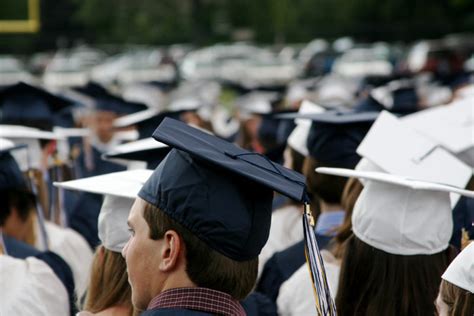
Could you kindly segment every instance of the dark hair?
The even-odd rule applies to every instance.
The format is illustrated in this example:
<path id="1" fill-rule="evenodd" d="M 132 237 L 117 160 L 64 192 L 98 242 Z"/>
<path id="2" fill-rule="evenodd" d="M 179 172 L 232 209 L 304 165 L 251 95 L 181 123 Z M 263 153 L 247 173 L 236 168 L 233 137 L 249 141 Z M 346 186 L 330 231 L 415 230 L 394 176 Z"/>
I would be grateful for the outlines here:
<path id="1" fill-rule="evenodd" d="M 307 183 L 308 191 L 315 195 L 321 199 L 325 202 L 333 204 L 340 204 L 344 187 L 346 183 L 346 178 L 330 175 L 321 174 L 315 172 L 315 169 L 319 167 L 333 167 L 332 165 L 320 163 L 320 162 L 311 157 L 306 157 L 303 168 Z"/>
<path id="2" fill-rule="evenodd" d="M 440 296 L 449 309 L 449 316 L 455 316 L 474 315 L 474 294 L 455 285 L 443 279 L 440 286 Z"/>
<path id="3" fill-rule="evenodd" d="M 391 254 L 370 246 L 359 239 L 354 234 L 348 239 L 343 257 L 336 301 L 338 315 L 382 315 L 391 316 L 408 315 L 412 316 L 433 315 L 435 311 L 433 302 L 437 296 L 440 283 L 440 277 L 454 256 L 454 249 L 449 247 L 444 251 L 431 255 L 412 255 L 408 256 Z"/>
<path id="4" fill-rule="evenodd" d="M 9 189 L 4 190 L 0 190 L 0 226 L 3 226 L 10 215 L 13 208 L 17 210 L 19 216 L 23 221 L 27 220 L 30 213 L 35 207 L 35 198 L 33 194 L 25 190 Z"/>
<path id="5" fill-rule="evenodd" d="M 300 173 L 303 173 L 303 169 L 305 158 L 306 157 L 294 149 L 290 147 L 287 148 L 289 148 L 292 161 L 292 164 L 291 169 L 296 171 Z"/>
<path id="6" fill-rule="evenodd" d="M 163 238 L 166 231 L 173 230 L 183 239 L 185 246 L 185 253 L 187 265 L 186 270 L 187 274 L 191 281 L 200 287 L 204 287 L 220 291 L 227 293 L 237 300 L 242 300 L 251 292 L 256 282 L 258 265 L 258 258 L 241 262 L 231 259 L 212 249 L 187 229 L 153 205 L 146 203 L 143 215 L 150 229 L 150 239 L 157 240 Z"/>

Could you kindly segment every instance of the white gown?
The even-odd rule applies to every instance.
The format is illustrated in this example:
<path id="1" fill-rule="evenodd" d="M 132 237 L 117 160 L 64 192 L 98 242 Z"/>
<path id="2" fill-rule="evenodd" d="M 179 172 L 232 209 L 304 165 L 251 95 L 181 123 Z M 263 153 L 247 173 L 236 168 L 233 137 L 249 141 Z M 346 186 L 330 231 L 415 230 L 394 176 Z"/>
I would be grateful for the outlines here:
<path id="1" fill-rule="evenodd" d="M 49 240 L 49 250 L 54 252 L 64 259 L 70 267 L 72 271 L 75 285 L 76 293 L 79 298 L 83 296 L 88 286 L 91 266 L 93 258 L 93 253 L 85 239 L 77 232 L 69 228 L 64 228 L 50 222 L 45 222 L 46 230 Z M 43 245 L 41 238 L 37 238 L 36 247 L 41 250 L 45 250 L 40 246 Z"/>
<path id="2" fill-rule="evenodd" d="M 0 315 L 33 316 L 40 316 L 44 315 L 53 316 L 60 316 L 69 315 L 69 300 L 67 290 L 48 265 L 44 262 L 33 257 L 25 259 L 18 259 L 5 255 L 0 255 Z"/>
<path id="3" fill-rule="evenodd" d="M 316 315 L 315 299 L 314 297 L 312 285 L 307 264 L 305 263 L 286 281 L 281 285 L 277 301 L 278 314 L 283 316 L 294 315 Z M 331 294 L 334 300 L 337 294 L 340 269 L 340 263 L 328 250 L 322 250 L 321 253 L 326 271 L 326 274 Z"/>
<path id="4" fill-rule="evenodd" d="M 300 241 L 304 238 L 301 215 L 302 211 L 299 206 L 291 205 L 287 205 L 273 211 L 271 221 L 271 226 L 268 240 L 261 252 L 259 256 L 259 276 L 260 276 L 264 266 L 274 253 L 285 249 Z"/>

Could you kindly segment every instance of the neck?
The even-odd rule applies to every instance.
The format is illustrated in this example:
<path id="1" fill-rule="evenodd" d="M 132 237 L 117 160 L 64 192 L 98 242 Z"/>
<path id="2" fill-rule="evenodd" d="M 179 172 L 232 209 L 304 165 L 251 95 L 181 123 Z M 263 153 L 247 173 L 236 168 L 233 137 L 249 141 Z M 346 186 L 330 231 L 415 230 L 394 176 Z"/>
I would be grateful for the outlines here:
<path id="1" fill-rule="evenodd" d="M 337 211 L 341 211 L 343 209 L 341 205 L 339 204 L 332 204 L 321 200 L 320 203 L 320 209 L 321 213 Z"/>
<path id="2" fill-rule="evenodd" d="M 155 293 L 155 297 L 156 296 L 167 290 L 173 289 L 176 288 L 182 288 L 197 287 L 197 285 L 191 281 L 187 275 L 178 274 L 176 275 L 172 275 L 167 278 L 161 285 L 161 289 L 158 289 Z"/>

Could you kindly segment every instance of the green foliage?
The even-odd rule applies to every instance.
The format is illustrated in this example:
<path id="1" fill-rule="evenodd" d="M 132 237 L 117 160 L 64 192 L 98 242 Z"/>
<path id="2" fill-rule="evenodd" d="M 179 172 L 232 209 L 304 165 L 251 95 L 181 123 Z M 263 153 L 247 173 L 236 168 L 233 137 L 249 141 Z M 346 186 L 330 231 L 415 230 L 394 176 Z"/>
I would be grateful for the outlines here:
<path id="1" fill-rule="evenodd" d="M 59 38 L 66 38 L 70 46 L 76 40 L 83 39 L 90 43 L 105 44 L 150 44 L 157 45 L 181 42 L 189 42 L 199 45 L 204 45 L 219 41 L 232 41 L 233 30 L 248 29 L 253 31 L 255 41 L 263 43 L 307 42 L 316 37 L 333 38 L 348 35 L 364 41 L 395 40 L 410 41 L 421 38 L 436 38 L 452 32 L 474 32 L 474 0 L 451 0 L 445 1 L 421 0 L 220 0 L 41 0 L 41 12 L 42 26 L 41 33 L 33 40 L 27 35 L 0 35 L 0 40 L 3 44 L 0 51 L 34 51 L 38 49 L 54 48 Z M 25 11 L 27 0 L 2 0 L 0 11 L 0 18 L 13 17 L 20 18 Z"/>

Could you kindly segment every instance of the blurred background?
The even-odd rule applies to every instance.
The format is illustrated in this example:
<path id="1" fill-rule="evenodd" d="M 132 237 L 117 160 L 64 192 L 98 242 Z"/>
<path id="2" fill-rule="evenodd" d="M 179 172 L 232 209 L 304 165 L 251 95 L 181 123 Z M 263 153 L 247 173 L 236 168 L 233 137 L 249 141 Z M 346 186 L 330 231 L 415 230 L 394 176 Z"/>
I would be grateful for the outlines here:
<path id="1" fill-rule="evenodd" d="M 53 90 L 66 86 L 82 85 L 91 80 L 107 85 L 134 82 L 177 82 L 182 79 L 193 80 L 198 79 L 213 80 L 250 89 L 265 86 L 284 86 L 295 79 L 321 76 L 332 72 L 347 76 L 386 75 L 414 73 L 425 71 L 449 75 L 474 68 L 474 0 L 422 1 L 394 0 L 381 1 L 371 0 L 263 0 L 259 1 L 203 0 L 1 0 L 0 15 L 0 85 L 7 85 L 20 81 L 35 82 Z"/>

